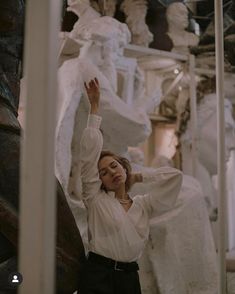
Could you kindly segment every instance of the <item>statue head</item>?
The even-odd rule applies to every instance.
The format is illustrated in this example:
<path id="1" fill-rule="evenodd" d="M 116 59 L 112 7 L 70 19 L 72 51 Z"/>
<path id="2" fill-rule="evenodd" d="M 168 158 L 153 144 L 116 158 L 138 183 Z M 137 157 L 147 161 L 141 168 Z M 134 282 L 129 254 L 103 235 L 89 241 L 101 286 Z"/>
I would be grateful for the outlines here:
<path id="1" fill-rule="evenodd" d="M 188 17 L 188 10 L 186 6 L 183 3 L 179 2 L 176 2 L 172 3 L 167 7 L 166 14 L 167 21 L 170 27 L 174 27 L 178 29 L 185 30 L 188 26 L 189 22 Z"/>

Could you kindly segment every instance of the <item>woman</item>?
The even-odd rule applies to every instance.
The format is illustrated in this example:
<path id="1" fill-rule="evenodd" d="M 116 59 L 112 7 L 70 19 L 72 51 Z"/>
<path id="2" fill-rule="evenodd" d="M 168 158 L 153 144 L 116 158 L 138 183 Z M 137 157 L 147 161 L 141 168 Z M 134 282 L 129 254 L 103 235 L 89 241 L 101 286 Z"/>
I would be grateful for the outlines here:
<path id="1" fill-rule="evenodd" d="M 83 187 L 83 200 L 88 212 L 88 223 L 89 251 L 87 262 L 83 272 L 81 287 L 79 294 L 107 294 L 112 294 L 116 293 L 125 294 L 137 294 L 141 293 L 138 274 L 138 265 L 136 261 L 140 256 L 148 237 L 149 231 L 149 218 L 154 214 L 158 214 L 168 210 L 173 207 L 181 186 L 182 178 L 181 172 L 175 169 L 166 167 L 158 169 L 155 174 L 131 174 L 131 168 L 127 159 L 115 155 L 109 151 L 101 152 L 103 142 L 102 135 L 99 129 L 101 118 L 97 114 L 99 107 L 99 97 L 100 99 L 98 79 L 94 78 L 85 86 L 91 106 L 88 124 L 82 135 L 80 160 L 81 168 L 81 176 Z M 133 199 L 129 198 L 128 191 L 133 183 L 147 181 L 153 182 L 155 193 L 146 195 L 138 195 Z M 158 188 L 156 193 L 156 184 Z"/>

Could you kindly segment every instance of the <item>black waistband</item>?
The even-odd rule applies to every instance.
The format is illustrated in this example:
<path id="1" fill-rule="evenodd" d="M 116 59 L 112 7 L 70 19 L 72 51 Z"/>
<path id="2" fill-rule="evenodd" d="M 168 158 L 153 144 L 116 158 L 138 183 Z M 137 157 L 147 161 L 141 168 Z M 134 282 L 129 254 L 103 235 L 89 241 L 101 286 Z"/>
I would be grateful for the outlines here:
<path id="1" fill-rule="evenodd" d="M 137 262 L 122 262 L 116 261 L 112 259 L 97 254 L 93 252 L 89 252 L 88 255 L 88 260 L 92 262 L 100 264 L 110 268 L 114 270 L 121 271 L 138 271 L 139 269 Z"/>

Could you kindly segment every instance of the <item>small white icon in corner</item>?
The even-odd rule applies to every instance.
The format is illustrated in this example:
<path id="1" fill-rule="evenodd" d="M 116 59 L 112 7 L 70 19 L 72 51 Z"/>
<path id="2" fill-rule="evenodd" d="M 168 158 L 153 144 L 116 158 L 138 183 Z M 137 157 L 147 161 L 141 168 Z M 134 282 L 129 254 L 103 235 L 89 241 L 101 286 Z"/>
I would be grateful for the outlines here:
<path id="1" fill-rule="evenodd" d="M 21 284 L 23 280 L 23 279 L 22 275 L 18 272 L 14 272 L 10 274 L 8 280 L 12 287 L 14 288 Z"/>
<path id="2" fill-rule="evenodd" d="M 12 283 L 19 283 L 18 276 L 16 275 L 14 275 L 12 281 Z"/>

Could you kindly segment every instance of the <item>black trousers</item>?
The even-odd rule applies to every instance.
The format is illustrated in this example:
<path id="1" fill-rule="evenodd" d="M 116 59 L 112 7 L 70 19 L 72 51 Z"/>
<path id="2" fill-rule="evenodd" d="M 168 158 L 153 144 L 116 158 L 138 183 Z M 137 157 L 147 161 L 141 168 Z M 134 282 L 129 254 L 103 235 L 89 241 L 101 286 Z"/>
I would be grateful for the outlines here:
<path id="1" fill-rule="evenodd" d="M 79 294 L 141 294 L 138 272 L 138 267 L 137 263 L 135 268 L 127 266 L 127 269 L 124 263 L 124 269 L 119 269 L 123 267 L 121 266 L 119 267 L 113 266 L 113 263 L 109 264 L 104 256 L 104 263 L 102 260 L 103 257 L 99 255 L 92 255 L 93 258 L 88 258 L 82 272 Z"/>

